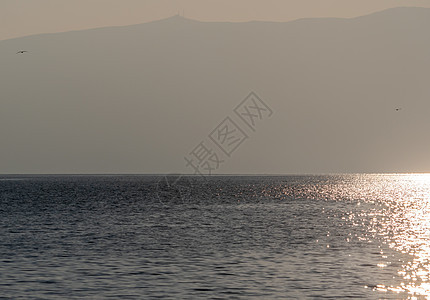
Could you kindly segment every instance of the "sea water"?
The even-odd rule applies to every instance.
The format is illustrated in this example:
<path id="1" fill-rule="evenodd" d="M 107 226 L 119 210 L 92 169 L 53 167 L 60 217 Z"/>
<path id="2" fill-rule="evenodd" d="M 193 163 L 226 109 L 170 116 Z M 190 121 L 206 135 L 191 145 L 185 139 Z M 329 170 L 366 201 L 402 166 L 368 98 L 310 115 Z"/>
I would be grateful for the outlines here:
<path id="1" fill-rule="evenodd" d="M 206 177 L 173 175 L 155 176 L 0 176 L 0 298 L 27 299 L 99 299 L 110 298 L 133 299 L 207 299 L 340 298 L 395 299 L 412 297 L 423 298 L 430 293 L 430 174 L 353 174 L 347 175 L 291 176 L 216 176 Z"/>

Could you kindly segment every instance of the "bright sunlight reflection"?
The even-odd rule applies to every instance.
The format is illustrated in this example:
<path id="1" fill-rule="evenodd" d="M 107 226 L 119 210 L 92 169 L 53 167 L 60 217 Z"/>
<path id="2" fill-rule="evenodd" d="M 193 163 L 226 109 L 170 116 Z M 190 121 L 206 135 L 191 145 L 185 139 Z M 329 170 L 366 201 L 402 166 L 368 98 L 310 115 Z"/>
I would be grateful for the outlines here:
<path id="1" fill-rule="evenodd" d="M 316 198 L 334 201 L 351 201 L 356 202 L 356 210 L 350 212 L 342 217 L 343 221 L 358 229 L 364 234 L 360 236 L 353 232 L 348 234 L 352 237 L 356 236 L 363 243 L 380 243 L 380 256 L 375 266 L 381 271 L 382 277 L 369 276 L 369 285 L 364 286 L 378 292 L 394 293 L 411 298 L 430 298 L 430 174 L 357 174 L 349 176 L 340 176 L 331 184 L 313 185 L 313 190 L 303 191 L 303 195 L 294 195 L 300 197 L 312 195 Z M 366 260 L 371 261 L 372 256 L 367 256 Z M 349 237 L 346 241 L 350 243 Z"/>
<path id="2" fill-rule="evenodd" d="M 394 177 L 392 182 L 385 182 L 385 189 L 382 200 L 387 206 L 385 213 L 387 217 L 379 225 L 388 245 L 392 248 L 411 257 L 405 261 L 397 273 L 404 279 L 399 286 L 392 286 L 388 287 L 381 285 L 377 285 L 376 289 L 382 291 L 387 290 L 395 292 L 405 292 L 413 296 L 425 296 L 430 295 L 430 174 L 410 174 L 406 175 L 398 175 Z"/>

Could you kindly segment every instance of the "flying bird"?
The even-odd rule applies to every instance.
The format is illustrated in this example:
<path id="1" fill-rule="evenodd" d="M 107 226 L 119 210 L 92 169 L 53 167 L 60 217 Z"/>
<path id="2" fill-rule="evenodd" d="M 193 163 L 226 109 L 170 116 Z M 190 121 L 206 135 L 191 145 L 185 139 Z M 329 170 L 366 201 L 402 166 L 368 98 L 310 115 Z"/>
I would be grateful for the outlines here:
<path id="1" fill-rule="evenodd" d="M 401 108 L 397 108 L 394 110 L 399 111 L 401 110 Z"/>
<path id="2" fill-rule="evenodd" d="M 22 54 L 27 52 L 29 52 L 25 50 L 21 50 L 16 53 L 17 54 Z"/>

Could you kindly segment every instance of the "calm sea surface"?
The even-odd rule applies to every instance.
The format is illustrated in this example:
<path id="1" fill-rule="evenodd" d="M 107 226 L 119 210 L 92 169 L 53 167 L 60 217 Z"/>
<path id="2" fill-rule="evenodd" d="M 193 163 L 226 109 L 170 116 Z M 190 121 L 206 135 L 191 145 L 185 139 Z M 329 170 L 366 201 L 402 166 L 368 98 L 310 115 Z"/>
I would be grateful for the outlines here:
<path id="1" fill-rule="evenodd" d="M 143 299 L 223 299 L 359 298 L 376 299 L 423 298 L 430 293 L 430 175 L 395 174 L 389 175 L 270 176 L 216 176 L 205 179 L 200 177 L 156 176 L 0 176 L 0 298 L 27 299 L 96 299 L 100 298 Z"/>

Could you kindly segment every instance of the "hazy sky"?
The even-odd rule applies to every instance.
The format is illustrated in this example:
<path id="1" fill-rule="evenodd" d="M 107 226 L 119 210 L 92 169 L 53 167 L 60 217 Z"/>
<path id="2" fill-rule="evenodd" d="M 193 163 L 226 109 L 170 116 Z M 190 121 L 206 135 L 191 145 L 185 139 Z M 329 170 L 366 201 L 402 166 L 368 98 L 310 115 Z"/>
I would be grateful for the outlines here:
<path id="1" fill-rule="evenodd" d="M 430 7 L 430 0 L 263 0 L 132 0 L 0 0 L 0 40 L 39 33 L 58 32 L 98 27 L 135 24 L 168 17 L 179 12 L 189 18 L 200 20 L 215 21 L 240 21 L 259 20 L 288 21 L 293 19 L 311 17 L 353 17 L 392 7 L 405 6 L 411 6 Z"/>
<path id="2" fill-rule="evenodd" d="M 387 10 L 360 18 L 348 19 L 309 19 L 298 22 L 274 23 L 206 23 L 176 18 L 140 25 L 37 36 L 0 41 L 0 173 L 150 173 L 193 172 L 184 161 L 201 141 L 225 161 L 217 173 L 258 173 L 399 172 L 426 172 L 430 171 L 428 130 L 429 126 L 430 40 L 427 35 L 430 24 L 430 8 L 401 8 Z M 254 132 L 232 111 L 250 91 L 255 91 L 273 110 L 273 117 L 262 120 Z M 214 130 L 225 128 L 221 121 L 228 116 L 250 137 L 232 155 L 222 152 L 212 139 Z M 24 54 L 15 54 L 19 49 L 30 50 Z"/>
<path id="3" fill-rule="evenodd" d="M 193 156 L 197 146 L 204 142 L 223 163 L 214 173 L 253 174 L 376 172 L 430 172 L 429 110 L 430 78 L 430 1 L 351 1 L 347 0 L 307 1 L 177 1 L 93 0 L 53 1 L 43 0 L 21 1 L 0 0 L 0 75 L 0 174 L 27 173 L 193 173 L 184 160 Z M 251 91 L 255 91 L 273 110 L 273 117 L 265 119 L 254 129 L 233 111 Z M 176 17 L 165 20 L 179 11 L 188 18 L 209 21 L 288 20 L 306 17 L 311 19 L 281 23 L 252 23 L 200 22 Z M 149 22 L 155 19 L 164 20 L 147 24 L 8 39 L 15 36 Z M 230 118 L 237 135 L 227 137 L 232 149 L 221 148 L 223 130 L 234 128 L 221 121 Z M 348 17 L 363 16 L 349 19 L 314 19 L 310 17 Z M 390 6 L 427 6 L 391 9 Z M 234 149 L 237 138 L 244 144 Z M 22 54 L 16 54 L 20 50 L 29 50 Z M 252 104 L 247 108 L 257 112 Z"/>

